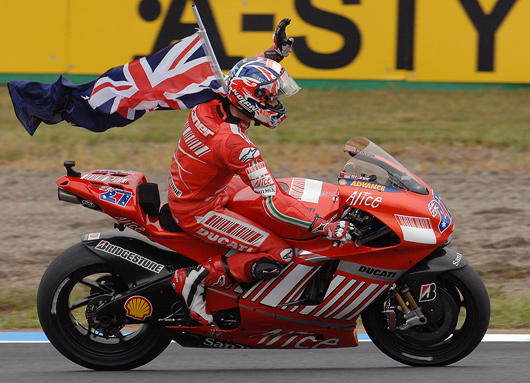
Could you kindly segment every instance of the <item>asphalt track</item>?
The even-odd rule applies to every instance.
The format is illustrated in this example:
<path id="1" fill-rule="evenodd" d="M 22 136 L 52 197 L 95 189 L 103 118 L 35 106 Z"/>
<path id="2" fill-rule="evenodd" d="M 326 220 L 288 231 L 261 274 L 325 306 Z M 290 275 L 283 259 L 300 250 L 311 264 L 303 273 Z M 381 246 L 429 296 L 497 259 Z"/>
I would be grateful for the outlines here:
<path id="1" fill-rule="evenodd" d="M 447 367 L 423 368 L 413 368 L 397 363 L 383 354 L 369 341 L 361 341 L 358 348 L 321 350 L 213 350 L 182 348 L 173 342 L 164 353 L 147 365 L 132 371 L 114 372 L 100 372 L 88 370 L 78 366 L 63 357 L 42 337 L 35 335 L 29 338 L 15 333 L 0 333 L 0 383 L 32 382 L 74 383 L 93 382 L 116 382 L 139 383 L 180 382 L 246 383 L 311 382 L 435 382 L 530 382 L 530 335 L 487 335 L 485 339 L 471 355 L 459 362 Z"/>

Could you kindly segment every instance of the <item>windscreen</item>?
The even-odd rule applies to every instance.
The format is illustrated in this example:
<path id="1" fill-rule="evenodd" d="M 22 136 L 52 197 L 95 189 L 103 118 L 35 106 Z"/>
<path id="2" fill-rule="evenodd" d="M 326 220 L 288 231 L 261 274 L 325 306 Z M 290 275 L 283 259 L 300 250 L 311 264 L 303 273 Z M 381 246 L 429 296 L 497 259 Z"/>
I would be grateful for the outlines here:
<path id="1" fill-rule="evenodd" d="M 429 193 L 427 188 L 421 183 L 419 179 L 385 151 L 369 140 L 365 138 L 352 138 L 346 142 L 344 151 L 349 153 L 351 157 L 344 165 L 339 175 L 339 184 L 355 186 L 355 182 L 368 182 L 376 184 L 384 185 L 425 195 Z"/>

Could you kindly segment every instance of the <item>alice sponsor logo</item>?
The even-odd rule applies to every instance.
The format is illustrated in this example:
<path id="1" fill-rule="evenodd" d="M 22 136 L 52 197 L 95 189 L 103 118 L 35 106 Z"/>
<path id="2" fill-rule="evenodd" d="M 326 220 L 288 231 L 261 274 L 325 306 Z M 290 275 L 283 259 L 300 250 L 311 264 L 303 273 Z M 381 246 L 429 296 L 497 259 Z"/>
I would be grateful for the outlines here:
<path id="1" fill-rule="evenodd" d="M 259 178 L 253 179 L 251 179 L 252 186 L 255 188 L 258 188 L 270 186 L 274 185 L 274 182 L 271 175 L 267 174 L 268 175 Z"/>
<path id="2" fill-rule="evenodd" d="M 346 201 L 347 204 L 351 206 L 363 206 L 375 208 L 379 207 L 382 201 L 383 201 L 382 197 L 374 197 L 372 192 L 365 192 L 356 190 L 350 195 Z"/>
<path id="3" fill-rule="evenodd" d="M 284 261 L 289 262 L 291 261 L 294 254 L 294 252 L 292 248 L 287 249 L 283 250 L 280 254 L 281 257 Z"/>
<path id="4" fill-rule="evenodd" d="M 253 163 L 245 170 L 248 175 L 250 181 L 254 191 L 259 194 L 266 197 L 269 196 L 274 196 L 276 193 L 276 187 L 273 178 L 268 169 L 263 161 L 253 161 Z"/>
<path id="5" fill-rule="evenodd" d="M 145 228 L 140 226 L 139 224 L 134 221 L 128 219 L 123 217 L 116 217 L 116 220 L 120 223 L 134 231 L 141 233 L 141 232 L 145 231 Z"/>
<path id="6" fill-rule="evenodd" d="M 339 338 L 331 338 L 323 340 L 318 340 L 314 333 L 302 331 L 293 331 L 285 332 L 281 329 L 276 329 L 257 336 L 262 337 L 257 343 L 258 345 L 269 346 L 273 346 L 283 348 L 308 349 L 312 349 L 328 347 L 337 347 L 339 343 Z"/>

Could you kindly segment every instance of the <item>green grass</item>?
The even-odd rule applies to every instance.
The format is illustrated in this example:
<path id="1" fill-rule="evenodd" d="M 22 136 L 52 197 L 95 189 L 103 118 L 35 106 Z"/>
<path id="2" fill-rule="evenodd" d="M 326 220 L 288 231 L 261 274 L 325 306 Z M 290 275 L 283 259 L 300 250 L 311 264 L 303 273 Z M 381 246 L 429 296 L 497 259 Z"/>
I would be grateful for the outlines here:
<path id="1" fill-rule="evenodd" d="M 0 295 L 0 328 L 39 328 L 40 326 L 37 315 L 36 300 L 37 290 L 24 290 L 22 291 L 12 291 L 8 293 L 3 291 Z"/>
<path id="2" fill-rule="evenodd" d="M 509 293 L 502 287 L 488 288 L 491 302 L 491 311 L 490 328 L 530 328 L 530 298 L 526 295 L 521 293 L 517 294 Z"/>
<path id="3" fill-rule="evenodd" d="M 530 169 L 530 128 L 529 89 L 511 90 L 488 89 L 475 91 L 383 90 L 372 91 L 360 90 L 317 90 L 303 89 L 298 95 L 285 100 L 289 117 L 278 129 L 272 130 L 263 127 L 251 128 L 249 134 L 273 170 L 289 163 L 294 171 L 310 167 L 342 163 L 342 146 L 347 139 L 356 136 L 368 137 L 397 157 L 417 153 L 431 153 L 421 160 L 423 168 L 434 169 L 442 167 L 446 170 L 468 165 L 448 158 L 469 148 L 486 152 L 486 157 L 503 159 L 492 160 L 488 167 L 502 169 Z M 95 133 L 63 123 L 52 126 L 41 125 L 33 137 L 29 136 L 14 115 L 6 86 L 0 88 L 0 123 L 2 134 L 0 142 L 0 164 L 10 164 L 25 168 L 46 169 L 59 169 L 65 159 L 77 160 L 79 169 L 106 168 L 125 168 L 146 171 L 167 169 L 188 111 L 163 111 L 151 113 L 128 127 L 112 129 L 104 133 Z M 472 166 L 474 157 L 467 160 Z"/>

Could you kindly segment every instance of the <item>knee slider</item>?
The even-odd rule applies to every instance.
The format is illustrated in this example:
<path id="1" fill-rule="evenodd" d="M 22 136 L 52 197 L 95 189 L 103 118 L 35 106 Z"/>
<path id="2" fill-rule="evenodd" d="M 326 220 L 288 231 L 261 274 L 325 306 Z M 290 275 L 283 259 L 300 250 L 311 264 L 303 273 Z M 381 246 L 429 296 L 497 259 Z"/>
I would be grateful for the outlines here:
<path id="1" fill-rule="evenodd" d="M 251 267 L 251 276 L 257 280 L 271 279 L 277 277 L 281 272 L 284 266 L 280 263 L 266 258 L 261 258 L 253 263 Z"/>

